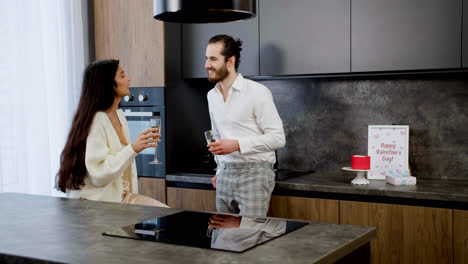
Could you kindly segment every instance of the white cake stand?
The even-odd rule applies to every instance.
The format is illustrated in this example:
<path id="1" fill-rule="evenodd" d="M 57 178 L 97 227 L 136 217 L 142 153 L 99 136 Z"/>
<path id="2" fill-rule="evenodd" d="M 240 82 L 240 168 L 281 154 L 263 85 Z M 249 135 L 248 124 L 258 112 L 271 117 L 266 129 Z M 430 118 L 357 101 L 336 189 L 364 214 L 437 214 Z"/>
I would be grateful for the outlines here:
<path id="1" fill-rule="evenodd" d="M 370 182 L 365 178 L 364 173 L 369 171 L 371 170 L 359 170 L 353 169 L 350 167 L 344 167 L 341 169 L 348 171 L 357 172 L 357 176 L 351 181 L 352 184 L 365 185 L 369 184 Z"/>

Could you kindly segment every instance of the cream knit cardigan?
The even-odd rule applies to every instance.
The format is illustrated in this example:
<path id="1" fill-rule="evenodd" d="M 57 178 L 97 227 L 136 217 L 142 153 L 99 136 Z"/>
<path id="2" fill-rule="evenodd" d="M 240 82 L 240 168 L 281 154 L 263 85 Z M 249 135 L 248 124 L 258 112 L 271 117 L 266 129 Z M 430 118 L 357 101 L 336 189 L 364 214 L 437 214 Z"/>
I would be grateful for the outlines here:
<path id="1" fill-rule="evenodd" d="M 131 145 L 128 125 L 124 114 L 122 110 L 118 109 L 117 114 L 123 129 L 126 140 L 130 143 L 126 146 L 122 145 L 117 134 L 105 112 L 97 112 L 94 117 L 87 140 L 85 158 L 85 163 L 87 170 L 87 174 L 84 180 L 85 186 L 78 190 L 68 190 L 67 193 L 69 198 L 85 198 L 91 200 L 118 202 L 122 202 L 123 182 L 123 177 L 124 173 L 131 173 L 131 193 L 138 193 L 137 170 L 136 172 L 135 158 L 137 154 L 133 149 Z M 131 169 L 127 170 L 130 165 Z"/>

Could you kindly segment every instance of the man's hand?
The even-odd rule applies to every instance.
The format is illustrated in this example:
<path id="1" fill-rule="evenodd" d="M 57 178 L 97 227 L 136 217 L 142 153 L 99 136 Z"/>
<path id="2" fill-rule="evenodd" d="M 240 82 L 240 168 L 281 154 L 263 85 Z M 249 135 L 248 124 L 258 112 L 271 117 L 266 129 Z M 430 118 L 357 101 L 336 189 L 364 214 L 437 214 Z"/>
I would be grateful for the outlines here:
<path id="1" fill-rule="evenodd" d="M 216 174 L 215 176 L 211 178 L 211 181 L 214 188 L 216 189 L 216 185 L 217 177 L 219 175 Z"/>
<path id="2" fill-rule="evenodd" d="M 209 146 L 209 150 L 212 154 L 217 155 L 224 155 L 229 154 L 236 151 L 240 151 L 238 140 L 228 139 L 221 139 L 220 141 L 214 142 L 207 145 L 208 148 Z"/>
<path id="3" fill-rule="evenodd" d="M 209 225 L 215 228 L 236 228 L 240 227 L 241 220 L 241 216 L 238 217 L 229 215 L 213 215 L 210 219 Z"/>

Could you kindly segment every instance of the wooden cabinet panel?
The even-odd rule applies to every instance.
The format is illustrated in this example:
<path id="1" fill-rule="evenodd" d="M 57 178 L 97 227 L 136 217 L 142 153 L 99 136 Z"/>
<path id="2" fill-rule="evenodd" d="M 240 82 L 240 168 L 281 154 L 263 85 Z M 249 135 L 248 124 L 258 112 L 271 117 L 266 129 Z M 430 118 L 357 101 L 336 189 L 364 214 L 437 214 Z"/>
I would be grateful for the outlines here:
<path id="1" fill-rule="evenodd" d="M 209 211 L 216 212 L 216 192 L 213 190 L 204 190 L 183 188 L 167 187 L 167 203 L 169 207 L 191 210 Z"/>
<path id="2" fill-rule="evenodd" d="M 410 1 L 404 0 L 352 0 L 351 11 L 351 71 L 383 71 L 452 68 L 459 68 L 461 59 L 461 34 L 462 0 L 414 0 Z"/>
<path id="3" fill-rule="evenodd" d="M 468 263 L 468 210 L 453 210 L 454 246 L 454 264 L 464 264 Z"/>
<path id="4" fill-rule="evenodd" d="M 94 0 L 95 47 L 97 60 L 114 58 L 119 59 L 121 65 L 124 70 L 131 78 L 131 87 L 137 87 L 164 86 L 164 37 L 163 22 L 157 20 L 153 18 L 153 0 L 147 0 L 129 1 L 127 0 Z"/>
<path id="5" fill-rule="evenodd" d="M 340 201 L 340 224 L 347 224 L 371 226 L 377 227 L 377 238 L 371 241 L 371 245 L 372 263 L 453 263 L 452 209 L 447 209 L 431 208 L 410 206 L 372 203 L 345 201 Z"/>
<path id="6" fill-rule="evenodd" d="M 339 224 L 339 200 L 330 200 L 298 197 L 282 196 L 273 195 L 270 202 L 270 206 L 268 216 L 274 217 L 295 219 L 333 223 Z"/>
<path id="7" fill-rule="evenodd" d="M 161 202 L 166 203 L 166 180 L 161 178 L 139 177 L 138 180 L 139 190 L 139 194 L 144 195 L 157 200 Z"/>

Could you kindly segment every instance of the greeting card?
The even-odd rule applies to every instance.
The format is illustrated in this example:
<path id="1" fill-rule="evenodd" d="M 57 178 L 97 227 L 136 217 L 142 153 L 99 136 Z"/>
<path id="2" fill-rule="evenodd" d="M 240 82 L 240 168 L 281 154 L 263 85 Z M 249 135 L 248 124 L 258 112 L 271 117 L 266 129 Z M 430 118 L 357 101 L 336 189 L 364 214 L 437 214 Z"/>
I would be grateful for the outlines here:
<path id="1" fill-rule="evenodd" d="M 368 154 L 371 158 L 371 170 L 368 174 L 368 179 L 374 179 L 385 180 L 389 170 L 393 169 L 404 170 L 409 170 L 408 165 L 409 130 L 409 126 L 405 125 L 397 125 L 393 126 L 385 125 L 368 125 Z"/>

